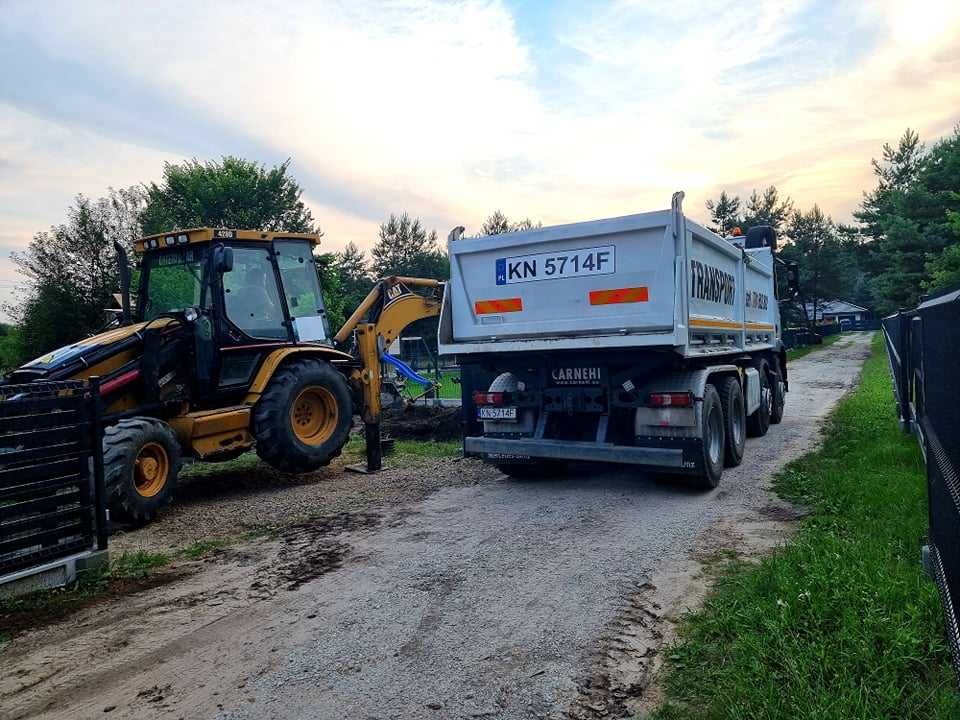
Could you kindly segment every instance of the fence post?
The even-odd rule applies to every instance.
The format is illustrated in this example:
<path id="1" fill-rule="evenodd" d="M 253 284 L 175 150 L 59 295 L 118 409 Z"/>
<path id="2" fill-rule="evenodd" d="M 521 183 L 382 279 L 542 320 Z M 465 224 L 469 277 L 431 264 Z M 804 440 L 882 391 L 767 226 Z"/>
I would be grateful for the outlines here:
<path id="1" fill-rule="evenodd" d="M 108 536 L 103 458 L 103 450 L 102 403 L 100 391 L 100 377 L 94 376 L 89 379 L 89 388 L 91 395 L 91 425 L 94 492 L 96 529 L 97 549 L 102 551 L 107 549 L 107 540 Z"/>

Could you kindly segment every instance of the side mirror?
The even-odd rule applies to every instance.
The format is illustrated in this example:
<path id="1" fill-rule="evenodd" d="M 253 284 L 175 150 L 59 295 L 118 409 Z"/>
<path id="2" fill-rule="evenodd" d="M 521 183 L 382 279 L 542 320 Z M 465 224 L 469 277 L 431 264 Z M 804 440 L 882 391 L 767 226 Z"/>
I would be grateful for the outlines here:
<path id="1" fill-rule="evenodd" d="M 214 271 L 221 274 L 232 271 L 234 265 L 233 250 L 231 247 L 226 247 L 221 245 L 214 248 L 213 253 L 213 259 Z"/>
<path id="2" fill-rule="evenodd" d="M 749 250 L 764 247 L 769 247 L 775 252 L 777 248 L 777 237 L 776 232 L 771 226 L 765 225 L 758 225 L 748 229 L 744 241 L 744 247 Z"/>
<path id="3" fill-rule="evenodd" d="M 786 269 L 787 287 L 791 297 L 794 297 L 800 293 L 800 279 L 799 264 L 796 262 L 786 263 Z"/>

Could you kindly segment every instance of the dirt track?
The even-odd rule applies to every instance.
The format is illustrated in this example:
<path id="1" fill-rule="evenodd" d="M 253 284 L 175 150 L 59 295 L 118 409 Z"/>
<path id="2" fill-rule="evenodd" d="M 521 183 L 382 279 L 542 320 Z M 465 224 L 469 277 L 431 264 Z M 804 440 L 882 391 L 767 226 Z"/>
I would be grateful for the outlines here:
<path id="1" fill-rule="evenodd" d="M 633 471 L 577 468 L 566 477 L 536 482 L 509 481 L 473 461 L 422 466 L 438 483 L 449 472 L 455 486 L 404 493 L 361 492 L 356 483 L 386 483 L 391 479 L 328 479 L 323 495 L 333 497 L 339 482 L 361 499 L 335 506 L 341 512 L 287 527 L 274 536 L 240 544 L 204 562 L 181 565 L 184 577 L 157 589 L 91 607 L 58 624 L 19 636 L 0 656 L 0 717 L 91 718 L 263 718 L 442 718 L 615 717 L 649 702 L 649 677 L 676 612 L 703 596 L 700 562 L 723 547 L 749 552 L 772 546 L 783 537 L 796 513 L 766 492 L 771 473 L 815 444 L 821 419 L 854 382 L 868 350 L 868 336 L 855 335 L 792 364 L 786 418 L 765 439 L 749 441 L 744 465 L 726 474 L 719 490 L 702 495 Z"/>

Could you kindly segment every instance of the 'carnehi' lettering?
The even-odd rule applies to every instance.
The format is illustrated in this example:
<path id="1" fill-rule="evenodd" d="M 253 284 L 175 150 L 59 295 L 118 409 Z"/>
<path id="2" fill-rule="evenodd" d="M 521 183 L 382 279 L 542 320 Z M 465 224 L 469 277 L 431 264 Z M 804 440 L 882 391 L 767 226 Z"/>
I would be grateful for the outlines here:
<path id="1" fill-rule="evenodd" d="M 691 298 L 722 304 L 733 305 L 736 292 L 735 280 L 734 275 L 712 266 L 691 258 L 690 278 Z"/>

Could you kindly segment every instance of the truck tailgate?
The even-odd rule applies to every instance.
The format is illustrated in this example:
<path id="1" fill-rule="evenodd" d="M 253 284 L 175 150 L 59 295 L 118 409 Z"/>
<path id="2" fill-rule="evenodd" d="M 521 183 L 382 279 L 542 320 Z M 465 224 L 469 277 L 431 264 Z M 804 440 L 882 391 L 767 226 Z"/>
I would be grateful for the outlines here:
<path id="1" fill-rule="evenodd" d="M 536 230 L 450 242 L 453 341 L 617 334 L 672 331 L 675 312 L 676 251 L 669 210 L 560 226 Z"/>

